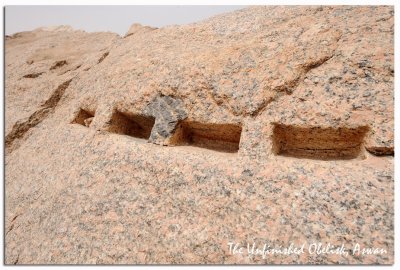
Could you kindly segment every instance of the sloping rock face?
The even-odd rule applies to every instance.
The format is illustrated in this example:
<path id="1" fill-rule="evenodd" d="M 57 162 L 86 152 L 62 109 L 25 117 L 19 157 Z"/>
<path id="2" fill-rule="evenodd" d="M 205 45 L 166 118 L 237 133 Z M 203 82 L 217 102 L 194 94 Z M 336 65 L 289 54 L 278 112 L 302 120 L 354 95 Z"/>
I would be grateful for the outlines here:
<path id="1" fill-rule="evenodd" d="M 248 8 L 194 24 L 157 29 L 134 24 L 124 37 L 109 33 L 87 33 L 64 27 L 39 29 L 6 37 L 6 49 L 5 196 L 6 264 L 92 264 L 178 263 L 183 264 L 290 264 L 294 263 L 333 264 L 392 264 L 394 260 L 394 85 L 394 7 L 348 6 L 320 7 L 270 6 Z M 291 245 L 305 249 L 296 254 L 248 254 L 247 245 L 259 248 L 282 249 Z M 346 248 L 347 253 L 313 252 L 313 244 Z M 357 248 L 376 249 L 374 254 L 362 254 Z M 236 244 L 244 253 L 234 253 L 230 247 Z"/>
<path id="2" fill-rule="evenodd" d="M 6 53 L 5 65 L 6 69 L 5 116 L 7 120 L 5 122 L 6 148 L 8 152 L 18 147 L 20 139 L 32 127 L 36 126 L 54 110 L 72 79 L 76 77 L 82 72 L 87 72 L 92 66 L 96 65 L 112 43 L 118 39 L 118 35 L 111 33 L 100 33 L 88 34 L 82 31 L 73 31 L 71 27 L 62 26 L 58 27 L 40 28 L 35 31 L 18 33 L 10 37 L 6 37 Z"/>

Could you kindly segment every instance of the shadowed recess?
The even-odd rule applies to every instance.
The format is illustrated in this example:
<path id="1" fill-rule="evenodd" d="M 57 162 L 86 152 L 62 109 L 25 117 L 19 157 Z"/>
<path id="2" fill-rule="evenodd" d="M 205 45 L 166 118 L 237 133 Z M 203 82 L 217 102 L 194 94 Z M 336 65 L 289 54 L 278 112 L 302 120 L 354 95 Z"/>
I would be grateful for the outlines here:
<path id="1" fill-rule="evenodd" d="M 242 129 L 240 125 L 230 124 L 208 124 L 196 122 L 182 121 L 178 123 L 177 128 L 171 140 L 171 145 L 188 145 L 205 148 L 217 151 L 232 153 L 238 152 Z"/>
<path id="2" fill-rule="evenodd" d="M 80 110 L 76 117 L 73 121 L 72 123 L 76 123 L 84 126 L 89 127 L 92 121 L 95 114 L 95 112 L 89 111 L 82 109 L 80 109 Z"/>
<path id="3" fill-rule="evenodd" d="M 309 127 L 302 127 L 278 124 L 274 124 L 273 135 L 273 150 L 276 155 L 290 156 L 294 157 L 326 160 L 345 159 L 351 159 L 359 157 L 362 157 L 364 138 L 369 129 L 365 126 L 354 128 L 331 128 Z"/>
<path id="4" fill-rule="evenodd" d="M 37 73 L 33 73 L 29 74 L 23 76 L 23 78 L 36 78 L 43 74 L 45 72 L 41 72 Z"/>
<path id="5" fill-rule="evenodd" d="M 61 84 L 55 89 L 51 95 L 41 106 L 37 111 L 30 115 L 28 119 L 22 121 L 18 121 L 13 127 L 10 133 L 5 136 L 5 142 L 6 152 L 10 153 L 19 147 L 21 140 L 29 130 L 39 124 L 48 117 L 48 115 L 53 113 L 59 102 L 63 96 L 65 91 L 69 86 L 72 80 L 71 78 L 70 80 L 66 81 Z"/>
<path id="6" fill-rule="evenodd" d="M 61 67 L 68 64 L 66 60 L 60 60 L 62 61 L 58 61 L 53 64 L 54 65 L 50 67 L 50 70 L 53 70 Z"/>
<path id="7" fill-rule="evenodd" d="M 106 52 L 99 58 L 98 63 L 98 64 L 102 62 L 109 54 L 109 52 Z"/>
<path id="8" fill-rule="evenodd" d="M 144 139 L 149 139 L 151 132 L 155 122 L 155 119 L 156 118 L 142 115 L 134 114 L 123 113 L 118 111 L 114 111 L 111 120 L 111 124 L 107 130 L 113 133 L 121 134 Z"/>

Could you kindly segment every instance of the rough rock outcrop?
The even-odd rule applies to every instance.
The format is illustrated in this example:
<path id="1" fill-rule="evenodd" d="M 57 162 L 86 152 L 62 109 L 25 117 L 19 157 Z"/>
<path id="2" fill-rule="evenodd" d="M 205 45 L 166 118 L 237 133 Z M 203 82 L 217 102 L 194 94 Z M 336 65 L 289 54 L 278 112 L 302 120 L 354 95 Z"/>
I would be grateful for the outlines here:
<path id="1" fill-rule="evenodd" d="M 207 264 L 257 263 L 390 264 L 394 262 L 394 45 L 394 8 L 385 6 L 300 6 L 269 6 L 248 8 L 189 25 L 154 28 L 133 25 L 124 38 L 112 33 L 90 33 L 74 31 L 67 27 L 43 28 L 6 37 L 5 45 L 6 111 L 5 136 L 6 149 L 5 252 L 7 264 L 85 263 L 162 263 Z M 317 244 L 345 245 L 350 254 L 309 254 L 250 256 L 231 253 L 228 243 L 236 243 L 245 247 L 253 242 L 262 247 L 265 243 L 274 248 Z M 386 253 L 359 255 L 351 253 L 357 243 L 363 248 L 385 249 Z"/>
<path id="2" fill-rule="evenodd" d="M 128 31 L 125 35 L 125 37 L 126 37 L 139 33 L 143 33 L 149 31 L 151 31 L 156 29 L 158 29 L 153 27 L 147 26 L 143 26 L 140 24 L 136 23 L 132 25 L 131 26 Z"/>

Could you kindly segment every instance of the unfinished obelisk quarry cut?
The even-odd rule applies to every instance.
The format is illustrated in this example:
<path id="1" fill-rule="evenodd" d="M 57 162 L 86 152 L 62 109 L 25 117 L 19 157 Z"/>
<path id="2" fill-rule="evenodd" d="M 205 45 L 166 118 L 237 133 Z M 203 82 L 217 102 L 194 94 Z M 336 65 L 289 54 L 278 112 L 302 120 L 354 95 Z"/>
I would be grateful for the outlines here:
<path id="1" fill-rule="evenodd" d="M 5 40 L 5 259 L 7 264 L 198 264 L 338 264 L 393 264 L 394 258 L 394 8 L 389 6 L 256 6 L 217 16 L 194 24 L 156 28 L 134 24 L 123 37 L 113 33 L 89 33 L 64 26 L 38 29 L 7 36 Z M 319 243 L 351 247 L 358 243 L 363 248 L 378 248 L 387 252 L 360 256 L 301 254 L 290 256 L 241 256 L 230 252 L 228 243 L 267 245 L 274 247 Z"/>

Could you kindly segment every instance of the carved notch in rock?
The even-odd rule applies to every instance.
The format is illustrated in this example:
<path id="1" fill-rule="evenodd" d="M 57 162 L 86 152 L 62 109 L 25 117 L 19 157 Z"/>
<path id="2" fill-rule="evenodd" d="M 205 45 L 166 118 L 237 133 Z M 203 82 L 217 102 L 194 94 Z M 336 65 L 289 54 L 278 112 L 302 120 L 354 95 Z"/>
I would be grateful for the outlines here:
<path id="1" fill-rule="evenodd" d="M 211 124 L 196 122 L 181 121 L 178 126 L 174 135 L 169 142 L 174 145 L 190 145 L 222 152 L 226 152 L 233 153 L 238 152 L 242 128 L 240 125 L 230 124 Z"/>
<path id="2" fill-rule="evenodd" d="M 84 126 L 89 127 L 94 117 L 95 113 L 96 112 L 89 111 L 82 109 L 80 109 L 77 115 L 73 121 L 72 123 L 76 123 Z"/>
<path id="3" fill-rule="evenodd" d="M 155 120 L 154 118 L 143 115 L 125 113 L 115 110 L 112 115 L 111 120 L 110 126 L 108 127 L 108 131 L 114 133 L 121 134 L 143 139 L 147 139 L 150 137 L 151 131 L 154 125 Z"/>
<path id="4" fill-rule="evenodd" d="M 170 140 L 174 133 L 177 127 L 179 121 L 183 120 L 187 118 L 187 113 L 185 107 L 183 103 L 180 99 L 169 96 L 160 95 L 154 98 L 153 101 L 148 104 L 145 110 L 145 114 L 152 115 L 156 120 L 150 136 L 149 141 L 156 144 L 165 145 L 170 145 Z"/>
<path id="5" fill-rule="evenodd" d="M 360 157 L 362 153 L 362 148 L 365 136 L 370 128 L 364 126 L 353 128 L 331 128 L 309 127 L 302 127 L 278 124 L 275 124 L 273 131 L 273 147 L 275 154 L 279 155 L 296 157 L 301 158 L 306 158 L 327 160 L 338 159 L 350 159 Z"/>

